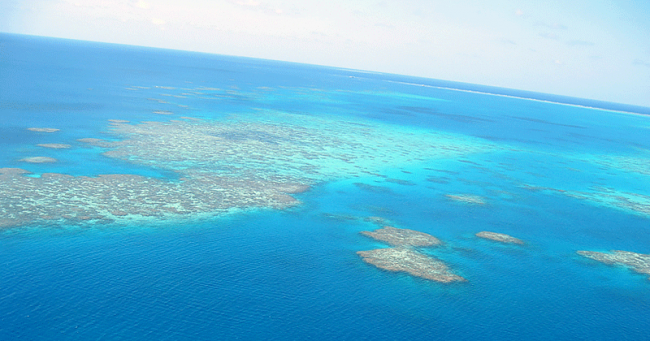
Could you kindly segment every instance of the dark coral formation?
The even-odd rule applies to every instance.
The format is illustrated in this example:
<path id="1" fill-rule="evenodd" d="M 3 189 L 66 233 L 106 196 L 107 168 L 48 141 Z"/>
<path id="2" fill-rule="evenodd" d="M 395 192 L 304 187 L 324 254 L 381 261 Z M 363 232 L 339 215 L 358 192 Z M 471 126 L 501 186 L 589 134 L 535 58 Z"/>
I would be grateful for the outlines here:
<path id="1" fill-rule="evenodd" d="M 523 241 L 519 239 L 506 234 L 499 233 L 486 231 L 483 231 L 478 233 L 477 232 L 476 236 L 482 238 L 499 242 L 504 243 L 514 244 L 518 244 L 523 245 L 524 243 Z"/>
<path id="2" fill-rule="evenodd" d="M 610 265 L 622 265 L 630 268 L 636 272 L 643 274 L 650 275 L 650 254 L 643 254 L 626 251 L 614 250 L 609 253 L 590 251 L 576 251 L 579 255 Z"/>
<path id="3" fill-rule="evenodd" d="M 444 283 L 448 283 L 456 281 L 466 281 L 463 277 L 453 274 L 445 263 L 433 257 L 424 254 L 414 249 L 417 247 L 423 247 L 436 246 L 442 244 L 440 240 L 435 237 L 428 234 L 413 230 L 385 226 L 384 228 L 376 230 L 372 232 L 362 230 L 361 234 L 377 240 L 385 242 L 393 246 L 392 248 L 386 248 L 356 252 L 365 262 L 384 270 L 396 272 L 405 272 L 417 277 Z"/>

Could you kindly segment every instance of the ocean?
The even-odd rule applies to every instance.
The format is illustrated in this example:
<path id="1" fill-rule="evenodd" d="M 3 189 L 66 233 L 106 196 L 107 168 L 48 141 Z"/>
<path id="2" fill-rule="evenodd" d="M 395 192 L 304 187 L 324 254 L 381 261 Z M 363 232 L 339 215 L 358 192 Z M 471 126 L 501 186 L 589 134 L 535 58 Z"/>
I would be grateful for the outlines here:
<path id="1" fill-rule="evenodd" d="M 650 280 L 642 265 L 650 245 L 650 108 L 639 107 L 430 79 L 210 54 L 7 34 L 0 36 L 0 340 L 644 340 L 650 323 Z M 423 232 L 439 238 L 443 245 L 416 250 L 442 262 L 465 281 L 443 283 L 377 267 L 363 261 L 357 252 L 391 247 L 360 233 L 386 225 Z M 611 249 L 639 253 L 637 267 L 583 257 L 578 251 L 609 253 Z M 506 244 L 476 237 L 481 230 L 507 234 L 522 240 L 524 245 Z"/>

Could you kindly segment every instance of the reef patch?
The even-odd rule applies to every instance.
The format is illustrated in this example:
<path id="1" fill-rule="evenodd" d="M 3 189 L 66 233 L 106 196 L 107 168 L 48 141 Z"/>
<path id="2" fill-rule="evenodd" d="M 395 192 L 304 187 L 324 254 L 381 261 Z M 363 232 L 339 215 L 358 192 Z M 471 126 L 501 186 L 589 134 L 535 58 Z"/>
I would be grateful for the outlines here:
<path id="1" fill-rule="evenodd" d="M 397 247 L 393 248 L 386 248 L 367 251 L 360 251 L 356 253 L 362 257 L 363 261 L 384 270 L 395 272 L 405 272 L 413 276 L 444 283 L 448 283 L 458 281 L 467 281 L 463 277 L 456 275 L 450 271 L 448 267 L 444 262 L 416 251 L 408 247 Z"/>
<path id="2" fill-rule="evenodd" d="M 538 191 L 561 194 L 570 197 L 590 202 L 594 204 L 617 209 L 645 217 L 650 217 L 650 196 L 638 193 L 617 190 L 612 188 L 600 186 L 595 186 L 586 191 L 568 191 L 550 187 L 538 186 L 524 184 L 519 186 L 530 191 Z"/>
<path id="3" fill-rule="evenodd" d="M 53 149 L 67 149 L 71 148 L 71 145 L 67 144 L 55 143 L 48 143 L 46 144 L 37 144 L 37 146 Z"/>
<path id="4" fill-rule="evenodd" d="M 379 241 L 385 242 L 393 246 L 392 248 L 386 248 L 356 252 L 365 262 L 381 269 L 393 272 L 405 272 L 413 276 L 444 283 L 448 283 L 456 281 L 466 281 L 464 278 L 453 273 L 445 263 L 433 257 L 426 255 L 414 248 L 419 247 L 428 247 L 441 245 L 442 243 L 439 239 L 431 235 L 418 231 L 407 229 L 401 229 L 389 226 L 370 232 L 366 231 L 360 232 L 361 234 Z"/>
<path id="5" fill-rule="evenodd" d="M 35 132 L 51 133 L 59 131 L 61 129 L 53 128 L 45 128 L 33 127 L 29 127 L 31 128 L 27 128 L 27 130 Z"/>
<path id="6" fill-rule="evenodd" d="M 58 161 L 55 158 L 38 156 L 39 157 L 29 157 L 18 160 L 22 162 L 33 163 L 53 163 Z"/>
<path id="7" fill-rule="evenodd" d="M 105 149 L 101 155 L 141 167 L 149 167 L 177 174 L 175 179 L 148 178 L 131 174 L 107 174 L 90 177 L 48 173 L 36 178 L 14 173 L 4 173 L 0 178 L 0 215 L 6 217 L 0 227 L 18 226 L 49 221 L 54 224 L 87 221 L 118 221 L 157 218 L 180 218 L 205 215 L 218 215 L 234 209 L 264 208 L 283 209 L 300 203 L 293 197 L 324 181 L 356 177 L 363 174 L 377 173 L 389 166 L 401 166 L 439 158 L 451 158 L 494 149 L 494 145 L 472 138 L 369 122 L 269 111 L 256 111 L 243 115 L 234 115 L 217 120 L 178 120 L 132 123 L 117 119 L 108 121 L 105 139 L 90 137 L 76 140 L 87 145 Z M 33 163 L 56 162 L 53 158 L 38 156 L 20 160 Z M 50 128 L 34 128 L 38 131 L 51 131 Z"/>
<path id="8" fill-rule="evenodd" d="M 499 233 L 486 231 L 484 231 L 477 233 L 476 236 L 482 238 L 503 243 L 512 244 L 518 244 L 523 245 L 524 243 L 523 241 L 519 239 L 506 234 Z"/>
<path id="9" fill-rule="evenodd" d="M 399 246 L 422 247 L 435 246 L 443 243 L 437 238 L 431 235 L 418 231 L 407 229 L 401 229 L 389 226 L 385 226 L 384 228 L 373 231 L 362 231 L 361 234 L 377 240 L 385 242 L 393 246 Z"/>
<path id="10" fill-rule="evenodd" d="M 466 204 L 481 205 L 485 205 L 486 203 L 485 199 L 482 197 L 477 195 L 467 194 L 448 194 L 446 195 L 445 195 L 448 199 Z"/>
<path id="11" fill-rule="evenodd" d="M 179 182 L 172 182 L 135 175 L 125 174 L 101 175 L 97 177 L 75 176 L 53 173 L 46 173 L 37 178 L 24 176 L 28 171 L 16 168 L 1 168 L 0 173 L 0 182 L 3 186 L 0 190 L 0 212 L 3 219 L 0 223 L 0 228 L 16 227 L 34 223 L 44 223 L 50 221 L 72 224 L 88 221 L 108 223 L 116 221 L 135 221 L 149 218 L 164 219 L 177 218 L 197 213 L 225 213 L 234 208 L 267 208 L 282 209 L 296 205 L 300 202 L 288 194 L 287 190 L 303 189 L 302 185 L 278 182 L 254 181 L 223 176 L 207 175 L 199 177 L 186 178 Z"/>
<path id="12" fill-rule="evenodd" d="M 636 272 L 641 274 L 650 275 L 650 254 L 643 254 L 626 251 L 614 250 L 609 253 L 590 251 L 577 251 L 578 254 L 584 257 L 589 258 L 608 265 L 621 265 L 630 268 Z"/>

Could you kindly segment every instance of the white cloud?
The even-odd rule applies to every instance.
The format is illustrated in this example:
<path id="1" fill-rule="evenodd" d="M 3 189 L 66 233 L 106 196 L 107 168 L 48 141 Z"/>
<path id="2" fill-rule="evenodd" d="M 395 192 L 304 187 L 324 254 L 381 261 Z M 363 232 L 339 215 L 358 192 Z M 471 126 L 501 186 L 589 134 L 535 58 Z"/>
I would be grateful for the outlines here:
<path id="1" fill-rule="evenodd" d="M 249 7 L 260 7 L 261 3 L 260 1 L 255 1 L 249 0 L 245 1 L 237 0 L 231 0 L 230 2 L 240 6 Z"/>
<path id="2" fill-rule="evenodd" d="M 154 25 L 158 25 L 158 26 L 166 24 L 166 21 L 159 18 L 152 18 L 151 21 Z"/>
<path id="3" fill-rule="evenodd" d="M 151 5 L 149 3 L 142 0 L 138 0 L 134 5 L 135 7 L 143 9 L 150 9 L 151 7 Z"/>

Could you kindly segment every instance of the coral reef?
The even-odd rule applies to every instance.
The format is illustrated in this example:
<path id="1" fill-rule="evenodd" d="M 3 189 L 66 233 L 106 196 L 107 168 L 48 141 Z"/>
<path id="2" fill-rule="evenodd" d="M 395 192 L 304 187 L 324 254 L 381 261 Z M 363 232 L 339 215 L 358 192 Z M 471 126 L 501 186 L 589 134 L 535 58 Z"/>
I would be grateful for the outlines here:
<path id="1" fill-rule="evenodd" d="M 46 144 L 37 144 L 37 146 L 54 149 L 66 149 L 71 148 L 71 145 L 67 144 L 55 143 L 48 143 Z"/>
<path id="2" fill-rule="evenodd" d="M 486 203 L 485 199 L 481 197 L 476 195 L 466 194 L 457 194 L 453 195 L 451 194 L 447 194 L 446 197 L 451 200 L 456 201 L 467 204 L 485 205 Z"/>
<path id="3" fill-rule="evenodd" d="M 182 218 L 192 214 L 220 214 L 232 209 L 253 208 L 287 208 L 299 202 L 290 195 L 298 194 L 323 181 L 357 176 L 363 173 L 375 173 L 390 165 L 401 165 L 437 158 L 450 158 L 491 149 L 492 145 L 468 138 L 379 124 L 274 112 L 253 112 L 216 120 L 186 118 L 164 122 L 144 122 L 132 124 L 120 119 L 109 120 L 108 139 L 88 137 L 76 141 L 105 149 L 104 156 L 137 165 L 178 173 L 178 180 L 150 178 L 129 174 L 118 174 L 87 177 L 49 173 L 28 177 L 20 173 L 5 171 L 0 177 L 0 216 L 5 217 L 0 227 L 17 226 L 47 221 L 68 223 L 89 220 L 105 220 L 144 219 L 148 217 Z M 56 162 L 52 157 L 27 157 L 20 161 L 35 163 Z M 46 148 L 63 147 L 63 144 L 44 144 Z M 34 131 L 56 131 L 51 128 L 33 128 Z"/>
<path id="4" fill-rule="evenodd" d="M 37 157 L 29 157 L 18 160 L 22 162 L 33 163 L 53 163 L 58 161 L 54 158 L 48 157 L 44 157 L 41 156 Z"/>
<path id="5" fill-rule="evenodd" d="M 643 274 L 650 275 L 650 254 L 643 254 L 626 251 L 614 250 L 609 253 L 590 251 L 576 251 L 579 255 L 610 265 L 622 265 L 630 268 L 636 272 Z"/>
<path id="6" fill-rule="evenodd" d="M 371 232 L 367 231 L 362 231 L 361 234 L 387 243 L 393 246 L 403 246 L 422 247 L 433 246 L 441 244 L 441 241 L 437 238 L 431 235 L 417 231 L 408 229 L 401 229 L 389 226 L 384 226 L 386 227 Z"/>
<path id="7" fill-rule="evenodd" d="M 645 217 L 650 217 L 650 196 L 642 194 L 626 191 L 622 191 L 607 187 L 599 186 L 595 186 L 586 191 L 569 191 L 550 187 L 538 186 L 528 184 L 524 184 L 519 187 L 532 191 L 538 191 L 554 193 L 565 195 L 576 199 L 585 200 L 594 204 L 617 209 Z"/>
<path id="8" fill-rule="evenodd" d="M 59 131 L 61 129 L 53 128 L 46 128 L 30 127 L 32 128 L 27 128 L 27 130 L 35 132 L 38 132 L 51 133 Z"/>
<path id="9" fill-rule="evenodd" d="M 394 272 L 404 272 L 417 277 L 444 283 L 448 283 L 456 281 L 466 281 L 463 277 L 453 274 L 445 263 L 433 257 L 424 254 L 414 249 L 417 247 L 423 247 L 436 246 L 442 244 L 440 240 L 435 237 L 425 233 L 408 229 L 403 229 L 387 226 L 371 232 L 367 231 L 359 232 L 362 234 L 371 238 L 388 243 L 394 247 L 356 252 L 365 262 L 381 269 Z"/>
<path id="10" fill-rule="evenodd" d="M 408 247 L 397 247 L 393 248 L 376 249 L 368 251 L 360 251 L 356 253 L 362 257 L 363 261 L 367 263 L 388 271 L 399 272 L 404 272 L 417 277 L 444 283 L 448 283 L 456 281 L 466 281 L 463 277 L 453 274 L 445 264 L 441 261 L 416 251 Z"/>
<path id="11" fill-rule="evenodd" d="M 504 234 L 486 231 L 483 231 L 478 233 L 477 232 L 476 236 L 482 238 L 491 240 L 503 243 L 518 244 L 523 244 L 525 243 L 521 240 L 517 238 Z"/>
<path id="12" fill-rule="evenodd" d="M 0 182 L 3 186 L 0 190 L 0 205 L 1 213 L 0 228 L 19 226 L 35 222 L 45 223 L 51 221 L 72 224 L 83 221 L 108 222 L 123 219 L 135 220 L 150 217 L 161 219 L 171 218 L 194 213 L 224 213 L 233 208 L 243 208 L 266 207 L 280 209 L 295 205 L 299 202 L 288 194 L 305 190 L 304 185 L 278 182 L 256 181 L 210 175 L 173 182 L 129 174 L 102 175 L 98 177 L 72 176 L 62 174 L 48 173 L 36 178 L 24 176 L 28 171 L 16 168 L 0 168 Z"/>

